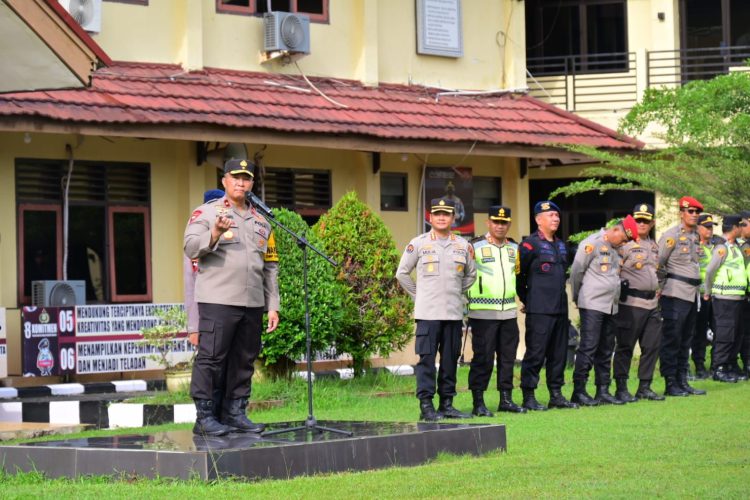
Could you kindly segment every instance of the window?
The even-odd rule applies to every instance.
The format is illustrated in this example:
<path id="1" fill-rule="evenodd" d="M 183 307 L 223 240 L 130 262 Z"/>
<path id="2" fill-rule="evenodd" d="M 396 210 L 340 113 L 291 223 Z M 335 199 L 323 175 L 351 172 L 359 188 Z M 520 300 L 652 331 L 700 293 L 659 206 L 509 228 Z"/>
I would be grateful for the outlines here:
<path id="1" fill-rule="evenodd" d="M 628 70 L 627 39 L 627 19 L 626 0 L 526 0 L 527 63 L 528 70 L 536 75 L 549 74 L 564 74 L 570 72 L 612 72 Z"/>
<path id="2" fill-rule="evenodd" d="M 300 169 L 266 168 L 262 178 L 261 186 L 256 184 L 255 192 L 265 196 L 264 201 L 271 207 L 283 207 L 297 212 L 309 223 L 313 223 L 331 207 L 331 176 L 330 171 Z"/>
<path id="3" fill-rule="evenodd" d="M 271 0 L 271 10 L 276 11 L 300 13 L 308 15 L 311 21 L 320 22 L 328 22 L 329 18 L 328 12 L 329 0 Z M 261 15 L 268 12 L 268 4 L 267 0 L 216 0 L 216 12 L 223 13 L 250 15 Z"/>
<path id="4" fill-rule="evenodd" d="M 491 205 L 497 205 L 501 204 L 501 179 L 494 177 L 473 177 L 473 193 L 474 211 L 487 213 Z"/>
<path id="5" fill-rule="evenodd" d="M 407 196 L 408 190 L 408 179 L 407 174 L 401 173 L 397 173 L 381 172 L 380 177 L 380 200 L 381 210 L 392 211 L 408 211 L 408 200 Z"/>
<path id="6" fill-rule="evenodd" d="M 67 279 L 85 281 L 87 303 L 151 301 L 150 201 L 149 166 L 142 164 L 75 162 L 69 186 Z M 16 161 L 16 198 L 18 202 L 19 235 L 18 239 L 19 279 L 19 303 L 30 304 L 31 282 L 35 280 L 56 280 L 64 277 L 63 182 L 67 175 L 67 161 L 23 160 Z"/>

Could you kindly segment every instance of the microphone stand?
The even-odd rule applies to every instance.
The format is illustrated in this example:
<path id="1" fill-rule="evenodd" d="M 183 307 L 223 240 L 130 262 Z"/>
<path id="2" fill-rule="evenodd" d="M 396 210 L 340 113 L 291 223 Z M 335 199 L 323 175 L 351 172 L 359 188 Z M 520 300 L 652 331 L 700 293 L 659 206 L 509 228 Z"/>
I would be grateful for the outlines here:
<path id="1" fill-rule="evenodd" d="M 307 241 L 304 235 L 299 235 L 275 219 L 269 208 L 248 197 L 248 201 L 263 214 L 276 226 L 280 228 L 293 237 L 303 252 L 303 286 L 305 310 L 306 357 L 308 408 L 308 415 L 303 425 L 294 427 L 263 432 L 261 436 L 268 436 L 298 431 L 300 430 L 337 433 L 353 437 L 353 432 L 318 425 L 313 410 L 312 369 L 311 335 L 310 328 L 310 317 L 308 295 L 308 269 L 307 248 L 311 249 L 335 268 L 338 264 Z"/>

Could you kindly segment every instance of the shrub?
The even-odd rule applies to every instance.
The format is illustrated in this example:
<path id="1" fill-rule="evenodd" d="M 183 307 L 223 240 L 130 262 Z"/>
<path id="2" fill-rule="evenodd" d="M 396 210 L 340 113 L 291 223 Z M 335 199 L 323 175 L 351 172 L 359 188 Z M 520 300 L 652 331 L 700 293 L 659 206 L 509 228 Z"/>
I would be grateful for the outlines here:
<path id="1" fill-rule="evenodd" d="M 350 191 L 313 227 L 321 237 L 325 251 L 339 263 L 337 278 L 345 287 L 343 302 L 345 310 L 344 324 L 335 340 L 336 352 L 351 355 L 355 376 L 360 375 L 368 358 L 375 353 L 385 357 L 395 350 L 401 350 L 410 339 L 413 329 L 410 300 L 394 278 L 400 257 L 390 232 L 380 217 L 369 207 L 358 199 L 356 193 Z"/>

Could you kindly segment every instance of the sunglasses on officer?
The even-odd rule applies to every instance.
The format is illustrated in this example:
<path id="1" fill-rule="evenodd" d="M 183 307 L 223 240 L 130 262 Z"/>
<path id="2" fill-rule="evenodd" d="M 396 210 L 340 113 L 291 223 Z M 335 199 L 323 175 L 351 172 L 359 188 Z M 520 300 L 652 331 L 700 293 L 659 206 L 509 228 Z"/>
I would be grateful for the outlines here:
<path id="1" fill-rule="evenodd" d="M 697 208 L 687 208 L 682 210 L 692 215 L 703 213 L 701 212 L 703 211 Z"/>
<path id="2" fill-rule="evenodd" d="M 635 218 L 635 222 L 639 224 L 650 224 L 651 222 L 651 220 L 642 218 Z"/>

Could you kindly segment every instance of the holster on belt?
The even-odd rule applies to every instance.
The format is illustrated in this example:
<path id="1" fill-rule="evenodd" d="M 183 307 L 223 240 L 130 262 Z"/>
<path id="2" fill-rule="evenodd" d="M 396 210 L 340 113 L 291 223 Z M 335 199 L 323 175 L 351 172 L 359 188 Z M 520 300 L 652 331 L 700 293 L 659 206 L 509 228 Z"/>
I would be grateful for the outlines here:
<path id="1" fill-rule="evenodd" d="M 619 300 L 622 302 L 626 301 L 627 297 L 629 294 L 630 289 L 630 285 L 629 280 L 621 280 L 621 284 L 620 295 Z"/>

